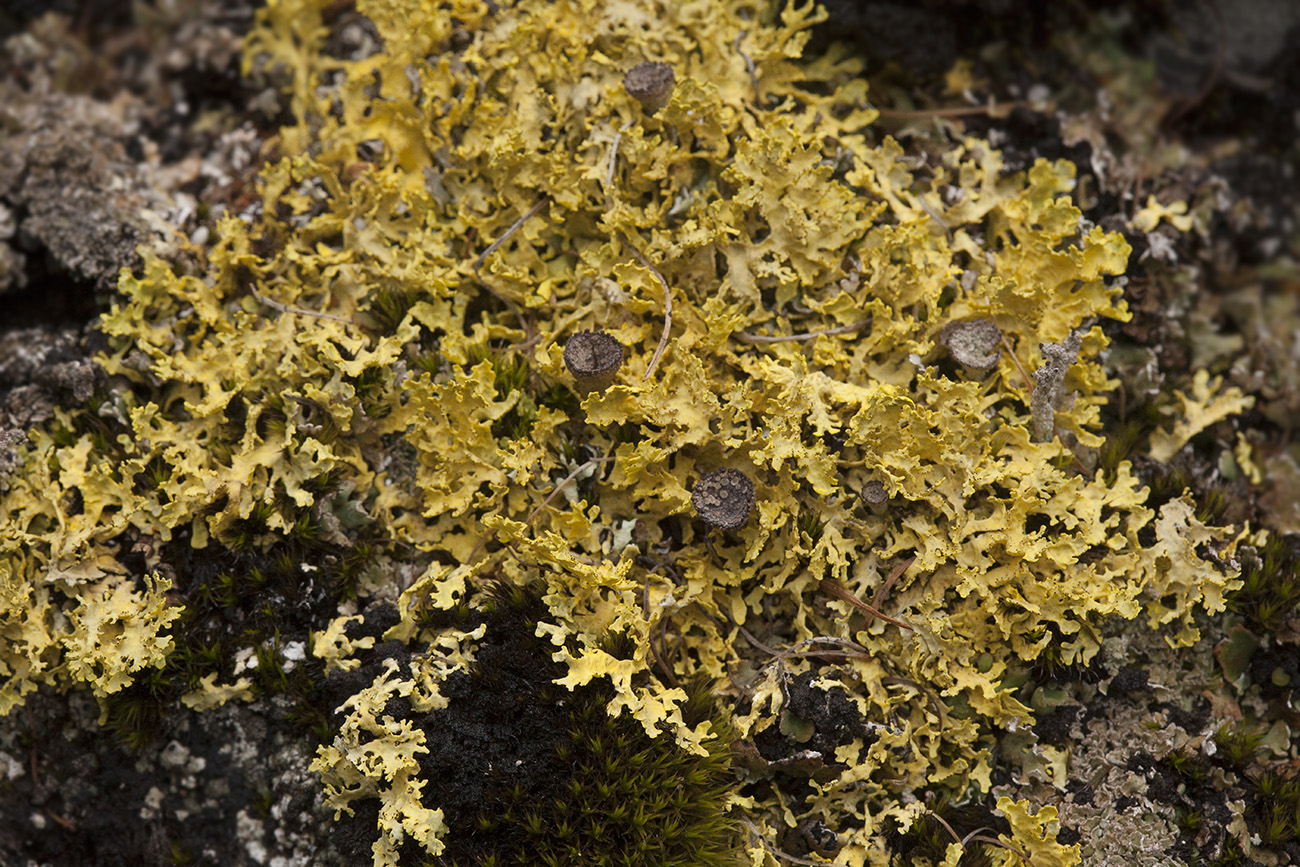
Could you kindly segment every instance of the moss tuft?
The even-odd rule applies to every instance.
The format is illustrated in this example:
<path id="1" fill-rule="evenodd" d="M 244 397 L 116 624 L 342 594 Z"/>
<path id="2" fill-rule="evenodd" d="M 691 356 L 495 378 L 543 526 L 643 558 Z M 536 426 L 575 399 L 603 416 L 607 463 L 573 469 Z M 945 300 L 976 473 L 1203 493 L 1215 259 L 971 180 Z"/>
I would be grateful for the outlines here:
<path id="1" fill-rule="evenodd" d="M 1242 616 L 1250 628 L 1260 637 L 1272 635 L 1279 631 L 1287 620 L 1294 616 L 1300 603 L 1300 538 L 1272 535 L 1260 548 L 1243 548 L 1240 588 L 1229 593 L 1226 599 L 1229 610 Z"/>
<path id="2" fill-rule="evenodd" d="M 684 751 L 668 737 L 651 738 L 630 715 L 611 716 L 607 709 L 615 694 L 608 680 L 597 680 L 570 690 L 556 684 L 565 667 L 551 659 L 551 643 L 537 634 L 548 610 L 533 592 L 498 584 L 490 589 L 462 626 L 485 628 L 466 670 L 452 673 L 437 689 L 446 705 L 425 713 L 412 713 L 411 702 L 389 702 L 384 709 L 394 725 L 411 724 L 421 733 L 426 749 L 418 759 L 424 806 L 438 809 L 447 828 L 433 854 L 409 842 L 399 847 L 401 864 L 428 862 L 444 865 L 625 865 L 681 867 L 733 864 L 739 837 L 726 805 L 735 780 L 729 770 L 730 733 L 703 684 L 691 687 L 684 709 L 691 724 L 712 720 L 713 728 L 703 756 Z M 610 638 L 607 648 L 616 658 L 634 649 L 625 639 Z M 376 829 L 372 823 L 359 837 L 373 841 Z M 374 821 L 358 811 L 355 821 Z"/>

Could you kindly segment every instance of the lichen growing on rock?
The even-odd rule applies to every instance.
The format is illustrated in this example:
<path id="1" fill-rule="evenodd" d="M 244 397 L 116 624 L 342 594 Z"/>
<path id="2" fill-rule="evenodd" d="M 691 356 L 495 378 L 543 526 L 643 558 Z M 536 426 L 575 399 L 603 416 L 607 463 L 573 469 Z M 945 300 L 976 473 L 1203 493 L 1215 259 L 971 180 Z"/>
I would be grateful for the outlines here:
<path id="1" fill-rule="evenodd" d="M 97 588 L 128 585 L 127 538 L 253 548 L 312 526 L 347 546 L 359 527 L 401 551 L 406 571 L 367 575 L 358 594 L 398 602 L 402 620 L 385 637 L 430 649 L 416 678 L 392 668 L 351 695 L 337 740 L 321 747 L 316 767 L 340 807 L 376 797 L 374 863 L 392 865 L 412 842 L 430 857 L 441 852 L 442 813 L 421 800 L 423 733 L 387 709 L 400 700 L 421 713 L 439 709 L 440 660 L 468 666 L 474 639 L 435 625 L 440 611 L 481 604 L 488 580 L 534 589 L 548 612 L 538 625 L 567 690 L 609 689 L 608 712 L 674 751 L 709 755 L 716 732 L 689 709 L 684 682 L 713 680 L 747 762 L 733 806 L 755 863 L 774 862 L 773 841 L 809 816 L 836 834 L 839 864 L 887 864 L 886 832 L 905 831 L 926 811 L 917 792 L 989 792 L 994 733 L 1034 717 L 1004 681 L 1048 648 L 1068 665 L 1094 659 L 1106 619 L 1146 617 L 1179 645 L 1196 640 L 1195 615 L 1223 609 L 1237 533 L 1199 521 L 1186 497 L 1152 508 L 1129 463 L 1097 469 L 1107 338 L 1095 320 L 1128 318 L 1118 284 L 1131 252 L 1123 237 L 1087 223 L 1071 199 L 1075 167 L 1045 160 L 1011 173 L 989 142 L 968 137 L 921 166 L 894 139 L 876 137 L 858 62 L 835 55 L 800 58 L 816 7 L 745 2 L 358 0 L 378 36 L 374 53 L 346 60 L 326 50 L 325 0 L 279 0 L 264 7 L 245 47 L 248 71 L 286 80 L 293 119 L 270 148 L 254 208 L 222 220 L 196 274 L 154 258 L 120 280 L 121 301 L 100 320 L 108 347 L 98 360 L 112 386 L 86 411 L 34 432 L 0 518 L 0 710 L 41 683 L 86 681 L 108 693 L 130 672 L 106 670 L 65 613 L 107 604 L 95 622 L 122 624 L 141 648 L 134 669 L 164 658 L 168 623 L 159 588 L 108 594 Z M 752 467 L 755 513 L 722 536 L 692 522 L 691 484 L 724 463 Z M 626 350 L 618 381 L 581 399 L 568 390 L 563 345 L 572 334 L 604 329 Z M 1055 841 L 1054 812 L 1005 799 L 1006 845 L 1055 864 L 1077 862 L 1078 849 Z M 945 328 L 989 321 L 1003 346 L 980 379 L 946 361 Z M 650 58 L 670 65 L 677 81 L 665 105 L 649 114 L 623 88 L 624 71 Z M 370 651 L 338 622 L 320 625 L 318 657 Z M 1229 399 L 1192 415 L 1170 442 L 1239 407 Z M 1028 371 L 1051 367 L 1055 398 L 1040 411 Z M 790 692 L 800 676 L 840 702 L 806 700 L 797 713 Z M 854 508 L 865 484 L 879 486 L 887 513 Z M 890 617 L 825 596 L 828 580 Z M 611 634 L 630 643 L 626 655 L 608 651 Z M 1069 344 L 1070 363 L 1040 347 Z"/>

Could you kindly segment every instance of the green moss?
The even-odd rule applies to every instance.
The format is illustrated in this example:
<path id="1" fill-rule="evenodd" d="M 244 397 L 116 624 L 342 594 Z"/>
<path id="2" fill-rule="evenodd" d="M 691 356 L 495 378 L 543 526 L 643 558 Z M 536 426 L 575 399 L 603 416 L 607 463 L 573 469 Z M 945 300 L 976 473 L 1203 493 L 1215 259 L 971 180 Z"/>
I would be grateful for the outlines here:
<path id="1" fill-rule="evenodd" d="M 733 864 L 738 833 L 734 821 L 725 815 L 724 804 L 729 781 L 726 766 L 726 743 L 719 739 L 705 760 L 649 739 L 634 720 L 609 718 L 605 710 L 611 692 L 597 688 L 581 690 L 567 701 L 570 729 L 555 747 L 556 759 L 573 770 L 552 798 L 537 798 L 520 784 L 505 790 L 499 800 L 475 817 L 473 829 L 501 842 L 474 862 L 455 860 L 454 864 L 568 865 L 578 862 L 606 867 L 638 865 L 681 867 Z"/>
<path id="2" fill-rule="evenodd" d="M 1209 778 L 1210 768 L 1209 762 L 1199 752 L 1185 748 L 1172 751 L 1162 759 L 1162 763 L 1170 770 L 1184 781 L 1190 784 L 1198 784 Z"/>
<path id="3" fill-rule="evenodd" d="M 633 865 L 690 867 L 735 863 L 739 838 L 737 822 L 727 811 L 727 799 L 736 782 L 729 770 L 731 733 L 704 684 L 693 684 L 682 707 L 688 724 L 711 723 L 713 732 L 702 755 L 686 752 L 665 737 L 650 738 L 639 722 L 625 714 L 614 718 L 607 709 L 615 693 L 608 679 L 568 690 L 554 683 L 565 670 L 551 659 L 550 642 L 537 634 L 549 612 L 532 591 L 498 585 L 452 615 L 439 618 L 460 636 L 482 627 L 467 670 L 453 672 L 436 687 L 442 706 L 429 713 L 411 712 L 420 702 L 423 690 L 414 657 L 402 676 L 412 678 L 410 697 L 394 700 L 386 691 L 382 712 L 392 728 L 414 725 L 422 741 L 420 802 L 438 808 L 447 827 L 435 846 L 422 848 L 372 824 L 359 829 L 364 842 L 379 834 L 379 846 L 401 852 L 401 862 L 447 865 Z M 373 823 L 363 809 L 365 789 L 333 790 L 331 800 Z M 625 635 L 607 638 L 605 647 L 614 658 L 630 658 L 635 648 Z M 401 803 L 402 791 L 389 794 L 382 789 L 374 794 L 386 802 Z M 347 779 L 348 764 L 335 763 L 328 772 Z M 352 720 L 369 712 L 359 703 Z"/>
<path id="4" fill-rule="evenodd" d="M 103 700 L 105 722 L 128 747 L 139 749 L 154 742 L 180 707 L 183 696 L 202 692 L 205 677 L 222 684 L 247 683 L 245 695 L 284 695 L 291 699 L 290 720 L 319 738 L 329 735 L 324 708 L 320 707 L 321 664 L 310 658 L 288 661 L 284 652 L 291 641 L 306 648 L 311 627 L 332 612 L 354 585 L 356 575 L 374 555 L 366 545 L 343 551 L 298 540 L 281 542 L 266 550 L 208 550 L 197 552 L 180 542 L 165 551 L 180 572 L 175 591 L 179 615 L 166 633 L 174 646 L 162 666 L 151 668 L 125 688 Z M 243 667 L 238 661 L 241 650 L 253 664 Z"/>
<path id="5" fill-rule="evenodd" d="M 1194 838 L 1205 826 L 1205 819 L 1203 814 L 1180 804 L 1175 810 L 1175 824 L 1181 834 Z"/>
<path id="6" fill-rule="evenodd" d="M 1242 616 L 1255 634 L 1261 637 L 1275 633 L 1294 615 L 1300 602 L 1300 557 L 1294 540 L 1272 534 L 1260 549 L 1248 548 L 1243 550 L 1240 588 L 1227 595 L 1228 609 Z"/>
<path id="7" fill-rule="evenodd" d="M 1254 796 L 1247 810 L 1248 824 L 1260 837 L 1265 846 L 1274 847 L 1300 837 L 1300 779 L 1287 769 L 1270 767 L 1256 774 L 1251 781 L 1251 788 Z"/>
<path id="8" fill-rule="evenodd" d="M 1257 757 L 1266 731 L 1264 727 L 1240 722 L 1223 724 L 1215 733 L 1213 739 L 1217 749 L 1213 758 L 1216 763 L 1225 764 L 1232 769 L 1240 771 L 1253 764 Z"/>

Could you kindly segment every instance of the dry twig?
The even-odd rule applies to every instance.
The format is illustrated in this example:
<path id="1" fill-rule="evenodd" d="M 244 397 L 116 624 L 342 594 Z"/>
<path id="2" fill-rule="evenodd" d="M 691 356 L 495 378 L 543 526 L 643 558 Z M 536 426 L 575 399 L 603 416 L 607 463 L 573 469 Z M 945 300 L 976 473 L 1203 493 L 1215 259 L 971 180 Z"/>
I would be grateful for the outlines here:
<path id="1" fill-rule="evenodd" d="M 1023 862 L 1032 866 L 1032 862 L 1026 852 L 1003 841 L 980 833 L 989 829 L 985 827 L 978 828 L 967 835 L 963 838 L 959 836 L 948 822 L 935 811 L 927 809 L 926 814 L 933 818 L 950 834 L 952 838 L 965 852 L 968 842 L 973 840 L 992 844 L 1004 848 L 1020 857 Z"/>
<path id="2" fill-rule="evenodd" d="M 888 616 L 873 606 L 864 602 L 838 583 L 830 579 L 823 579 L 820 583 L 820 589 L 825 593 L 843 601 L 873 617 L 877 617 L 889 623 L 913 632 L 914 628 L 905 622 Z"/>
<path id="3" fill-rule="evenodd" d="M 592 458 L 582 464 L 557 485 L 541 503 L 531 511 L 524 523 L 529 526 L 536 515 L 552 501 L 566 485 L 587 469 L 597 464 L 614 460 L 613 456 Z M 487 530 L 480 537 L 466 562 L 472 563 L 488 540 L 495 534 L 495 530 Z M 573 556 L 578 557 L 575 553 Z"/>
<path id="4" fill-rule="evenodd" d="M 530 526 L 535 516 L 555 498 L 565 486 L 586 470 L 598 464 L 614 460 L 613 456 L 592 458 L 582 464 L 563 479 L 542 502 L 530 512 L 524 523 Z"/>
<path id="5" fill-rule="evenodd" d="M 916 558 L 914 555 L 896 566 L 887 577 L 885 582 L 878 591 L 872 601 L 872 606 L 878 608 L 882 605 L 885 598 L 894 585 L 905 571 L 915 562 Z"/>
<path id="6" fill-rule="evenodd" d="M 267 298 L 259 293 L 253 285 L 249 284 L 248 288 L 253 297 L 260 303 L 284 313 L 307 316 L 341 322 L 347 324 L 355 324 L 351 318 L 297 307 Z"/>
<path id="7" fill-rule="evenodd" d="M 751 81 L 754 95 L 754 104 L 757 106 L 761 104 L 761 97 L 756 69 L 754 62 L 740 47 L 741 43 L 747 34 L 747 31 L 743 30 L 737 36 L 733 45 L 733 49 L 738 53 L 745 63 L 746 69 Z"/>
<path id="8" fill-rule="evenodd" d="M 606 198 L 606 209 L 608 210 L 611 204 L 608 190 L 612 186 L 618 148 L 621 140 L 622 135 L 631 125 L 633 121 L 629 120 L 622 125 L 617 131 L 612 143 L 609 158 L 605 180 Z"/>
<path id="9" fill-rule="evenodd" d="M 662 284 L 664 291 L 664 302 L 665 306 L 664 323 L 661 337 L 642 378 L 643 382 L 649 380 L 657 366 L 667 346 L 672 322 L 672 301 L 670 288 L 668 283 L 660 271 L 654 267 L 635 245 L 634 246 L 621 231 L 617 233 L 621 242 L 631 250 L 637 260 L 654 274 Z"/>
<path id="10" fill-rule="evenodd" d="M 1004 332 L 1001 336 L 1001 341 L 1010 358 L 1025 382 L 1028 397 L 1031 399 L 1034 391 L 1034 383 L 1032 378 L 1026 369 L 1020 361 L 1014 349 Z"/>
<path id="11" fill-rule="evenodd" d="M 965 850 L 965 843 L 946 820 L 935 811 L 927 809 L 925 813 L 934 819 L 944 828 L 945 828 L 955 842 Z"/>
<path id="12" fill-rule="evenodd" d="M 475 260 L 472 266 L 476 276 L 482 282 L 479 270 L 486 258 L 503 244 L 529 219 L 535 215 L 550 202 L 550 195 L 542 195 L 542 198 L 520 217 L 499 237 L 490 244 Z"/>
<path id="13" fill-rule="evenodd" d="M 664 658 L 667 654 L 666 645 L 666 620 L 660 617 L 658 643 L 653 632 L 648 637 L 648 647 L 658 667 L 671 687 L 676 688 L 679 684 L 671 668 Z M 643 616 L 648 624 L 650 619 L 649 582 L 656 571 L 663 569 L 671 578 L 677 574 L 667 564 L 653 560 L 643 555 L 638 555 L 637 560 L 653 562 L 653 568 L 647 570 L 646 578 L 643 584 L 642 595 Z"/>
<path id="14" fill-rule="evenodd" d="M 525 350 L 535 344 L 540 337 L 534 330 L 529 320 L 512 300 L 504 296 L 485 281 L 480 272 L 480 267 L 487 257 L 509 239 L 522 225 L 550 202 L 550 195 L 545 195 L 517 220 L 498 238 L 491 243 L 472 263 L 472 269 L 478 284 L 499 301 L 517 318 L 526 333 L 525 341 L 515 348 Z"/>
<path id="15" fill-rule="evenodd" d="M 851 324 L 821 331 L 776 336 L 766 335 L 755 335 L 744 332 L 735 332 L 731 335 L 740 342 L 755 344 L 764 344 L 811 339 L 822 336 L 828 336 L 854 332 L 870 324 L 869 318 Z"/>

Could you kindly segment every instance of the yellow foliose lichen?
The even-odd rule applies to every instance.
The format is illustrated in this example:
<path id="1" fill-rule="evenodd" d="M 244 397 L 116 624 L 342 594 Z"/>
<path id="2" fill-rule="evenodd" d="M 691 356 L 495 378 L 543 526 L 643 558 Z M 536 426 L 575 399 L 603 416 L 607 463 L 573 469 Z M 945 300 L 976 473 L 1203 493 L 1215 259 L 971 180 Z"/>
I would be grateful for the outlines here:
<path id="1" fill-rule="evenodd" d="M 1008 866 L 1028 862 L 1046 867 L 1074 867 L 1082 861 L 1078 845 L 1066 846 L 1058 843 L 1055 838 L 1060 829 L 1056 809 L 1049 806 L 1031 812 L 1031 805 L 1025 801 L 1016 801 L 1004 796 L 998 800 L 997 808 L 1006 818 L 1012 830 L 1010 837 L 1001 836 L 1006 848 L 995 855 L 995 859 Z"/>
<path id="2" fill-rule="evenodd" d="M 171 648 L 171 638 L 160 635 L 181 613 L 180 608 L 168 605 L 166 594 L 172 583 L 155 575 L 146 579 L 143 592 L 138 591 L 130 580 L 108 579 L 86 587 L 78 595 L 78 605 L 67 613 L 68 623 L 63 639 L 64 662 L 72 679 L 89 685 L 95 695 L 101 698 L 120 690 L 132 682 L 134 674 L 146 666 L 162 667 Z"/>
<path id="3" fill-rule="evenodd" d="M 247 39 L 246 66 L 285 79 L 293 121 L 278 133 L 249 212 L 224 216 L 196 274 L 154 259 L 120 281 L 121 301 L 100 322 L 109 344 L 99 362 L 116 386 L 94 413 L 34 434 L 24 473 L 3 496 L 0 713 L 40 683 L 61 678 L 110 693 L 167 652 L 162 581 L 135 590 L 121 561 L 128 536 L 219 549 L 263 546 L 319 526 L 350 543 L 349 524 L 363 523 L 412 568 L 368 577 L 362 594 L 397 603 L 402 621 L 386 635 L 428 648 L 427 666 L 408 678 L 390 668 L 347 701 L 341 732 L 314 763 L 334 807 L 380 799 L 374 864 L 393 864 L 407 839 L 437 857 L 450 833 L 419 772 L 424 731 L 384 710 L 393 697 L 433 709 L 441 680 L 469 663 L 477 636 L 430 628 L 434 614 L 478 601 L 487 580 L 536 590 L 565 690 L 607 680 L 610 714 L 630 714 L 668 749 L 707 753 L 708 724 L 688 724 L 686 681 L 711 678 L 733 713 L 737 746 L 798 728 L 787 694 L 805 678 L 855 711 L 865 727 L 802 767 L 813 781 L 806 808 L 843 832 L 840 864 L 887 864 L 884 829 L 916 820 L 915 791 L 989 791 L 994 731 L 1032 718 L 1008 680 L 1048 650 L 1069 664 L 1094 658 L 1106 619 L 1146 617 L 1180 644 L 1194 639 L 1193 614 L 1221 607 L 1235 533 L 1202 525 L 1182 499 L 1154 511 L 1127 461 L 1108 474 L 1093 464 L 1109 380 L 1100 318 L 1127 319 L 1119 285 L 1130 250 L 1121 236 L 1087 224 L 1071 198 L 1074 166 L 1045 160 L 1011 173 L 989 142 L 967 138 L 924 167 L 891 138 L 876 135 L 857 60 L 800 55 L 819 8 L 732 0 L 519 0 L 357 0 L 379 36 L 375 52 L 348 60 L 325 50 L 327 0 L 271 0 Z M 727 467 L 754 484 L 754 513 L 736 530 L 713 530 L 693 512 L 691 492 L 702 477 Z M 562 356 L 566 339 L 581 330 L 606 330 L 625 350 L 612 385 L 581 396 Z M 1247 404 L 1203 380 L 1154 450 L 1170 454 L 1206 425 Z M 1051 814 L 1006 802 L 1010 846 L 1065 866 L 1074 850 L 1055 844 Z M 1031 435 L 1032 375 L 1051 343 L 1080 347 L 1059 379 L 1045 437 Z M 998 358 L 980 375 L 953 361 L 940 338 L 948 324 L 991 321 Z M 677 83 L 665 107 L 650 115 L 622 87 L 624 73 L 647 59 L 670 65 Z M 745 807 L 754 864 L 774 861 L 762 842 L 797 820 L 779 792 Z M 369 645 L 346 638 L 347 617 L 317 624 L 313 654 L 342 670 Z M 132 651 L 110 665 L 106 642 L 124 636 Z M 190 695 L 198 705 L 223 688 L 206 679 Z M 882 494 L 874 508 L 858 501 L 866 485 Z M 616 657 L 604 643 L 614 635 L 632 648 Z"/>

